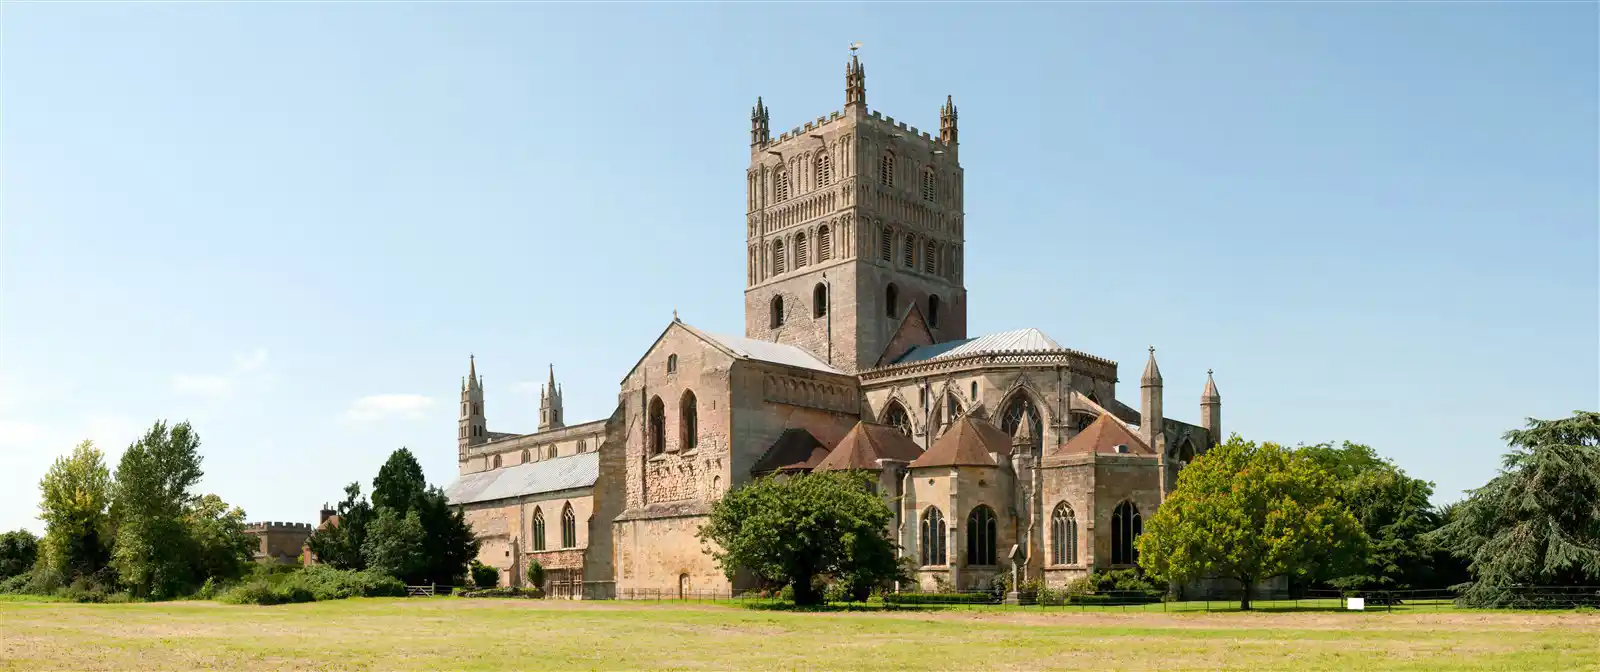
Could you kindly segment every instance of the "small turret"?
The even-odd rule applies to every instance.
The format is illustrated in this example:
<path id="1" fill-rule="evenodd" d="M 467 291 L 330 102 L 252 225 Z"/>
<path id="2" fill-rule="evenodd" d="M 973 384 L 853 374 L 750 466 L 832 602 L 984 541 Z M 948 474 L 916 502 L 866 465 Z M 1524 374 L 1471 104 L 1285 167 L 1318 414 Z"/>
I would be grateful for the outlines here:
<path id="1" fill-rule="evenodd" d="M 865 82 L 864 68 L 861 64 L 853 48 L 850 60 L 847 64 L 846 79 L 846 111 L 856 107 L 864 114 L 866 109 Z"/>
<path id="2" fill-rule="evenodd" d="M 1209 436 L 1211 446 L 1223 442 L 1221 422 L 1221 398 L 1213 379 L 1212 371 L 1208 369 L 1207 374 L 1207 381 L 1201 396 L 1201 426 L 1206 429 Z"/>
<path id="3" fill-rule="evenodd" d="M 1160 455 L 1164 453 L 1163 438 L 1162 377 L 1154 355 L 1154 347 L 1150 346 L 1147 365 L 1141 378 L 1141 414 L 1140 431 L 1147 444 Z"/>
<path id="4" fill-rule="evenodd" d="M 540 422 L 537 430 L 541 432 L 564 427 L 562 395 L 553 375 L 553 364 L 550 364 L 549 377 L 541 392 Z"/>
<path id="5" fill-rule="evenodd" d="M 751 145 L 753 150 L 770 143 L 771 139 L 769 124 L 769 111 L 763 104 L 762 99 L 758 96 L 757 105 L 753 108 L 751 117 L 752 125 Z"/>
<path id="6" fill-rule="evenodd" d="M 947 94 L 947 101 L 940 109 L 940 142 L 945 145 L 953 146 L 958 144 L 957 118 L 957 110 L 953 103 L 953 97 Z"/>
<path id="7" fill-rule="evenodd" d="M 465 460 L 469 448 L 487 442 L 488 436 L 483 408 L 484 397 L 481 377 L 476 374 L 475 365 L 475 357 L 469 355 L 469 374 L 463 384 L 461 392 L 461 409 L 459 421 L 458 448 L 458 460 Z"/>

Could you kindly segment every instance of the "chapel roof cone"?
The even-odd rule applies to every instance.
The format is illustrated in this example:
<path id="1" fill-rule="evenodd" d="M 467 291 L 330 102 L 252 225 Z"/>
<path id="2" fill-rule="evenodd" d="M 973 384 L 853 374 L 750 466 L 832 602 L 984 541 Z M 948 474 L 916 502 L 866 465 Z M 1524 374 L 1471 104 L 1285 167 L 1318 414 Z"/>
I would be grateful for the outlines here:
<path id="1" fill-rule="evenodd" d="M 947 95 L 947 100 L 940 110 L 940 143 L 950 146 L 958 145 L 957 120 L 958 116 L 956 107 L 953 103 L 953 96 Z"/>
<path id="2" fill-rule="evenodd" d="M 1147 365 L 1141 378 L 1141 386 L 1161 386 L 1163 381 L 1154 353 L 1156 349 L 1150 345 Z"/>
<path id="3" fill-rule="evenodd" d="M 1203 391 L 1201 400 L 1203 404 L 1212 403 L 1220 403 L 1221 399 L 1212 376 L 1212 370 L 1208 369 L 1207 374 L 1207 381 Z"/>

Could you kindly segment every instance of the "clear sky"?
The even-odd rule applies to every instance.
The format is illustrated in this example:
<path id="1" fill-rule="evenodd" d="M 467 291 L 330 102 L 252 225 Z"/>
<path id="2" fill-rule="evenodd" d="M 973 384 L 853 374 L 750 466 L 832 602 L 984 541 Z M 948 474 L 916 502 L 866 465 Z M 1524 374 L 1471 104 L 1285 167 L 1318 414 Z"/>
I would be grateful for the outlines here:
<path id="1" fill-rule="evenodd" d="M 1196 423 L 1206 368 L 1215 368 L 1227 431 L 1288 443 L 1347 439 L 1371 444 L 1452 501 L 1495 473 L 1507 428 L 1600 405 L 1596 3 L 612 5 L 348 3 L 10 4 L 0 14 L 0 528 L 38 529 L 36 483 L 53 459 L 87 436 L 116 457 L 154 419 L 193 420 L 203 440 L 205 489 L 245 508 L 251 519 L 307 522 L 351 480 L 369 482 L 389 451 L 408 445 L 439 485 L 455 477 L 456 397 L 469 353 L 477 353 L 491 431 L 530 431 L 537 425 L 538 384 L 553 361 L 574 423 L 609 414 L 622 377 L 678 310 L 687 322 L 722 333 L 741 331 L 749 110 L 763 95 L 777 132 L 843 107 L 847 44 L 862 40 L 869 107 L 935 133 L 946 94 L 960 106 L 971 333 L 1037 326 L 1063 344 L 1121 362 L 1120 396 L 1134 404 L 1147 345 L 1158 347 L 1169 416 Z"/>

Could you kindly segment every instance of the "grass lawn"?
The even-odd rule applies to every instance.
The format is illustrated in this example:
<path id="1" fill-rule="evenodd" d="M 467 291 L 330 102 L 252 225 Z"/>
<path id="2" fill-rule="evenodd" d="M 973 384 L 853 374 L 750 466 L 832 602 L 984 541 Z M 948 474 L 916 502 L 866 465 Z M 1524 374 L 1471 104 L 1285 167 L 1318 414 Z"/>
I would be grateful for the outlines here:
<path id="1" fill-rule="evenodd" d="M 702 604 L 417 598 L 367 599 L 269 607 L 231 606 L 207 602 L 106 605 L 0 601 L 0 670 L 346 670 L 749 669 L 1008 669 L 1561 670 L 1600 670 L 1600 615 L 1585 613 L 1442 612 L 1438 613 L 1181 613 L 1050 610 L 923 610 L 880 612 L 799 613 Z"/>

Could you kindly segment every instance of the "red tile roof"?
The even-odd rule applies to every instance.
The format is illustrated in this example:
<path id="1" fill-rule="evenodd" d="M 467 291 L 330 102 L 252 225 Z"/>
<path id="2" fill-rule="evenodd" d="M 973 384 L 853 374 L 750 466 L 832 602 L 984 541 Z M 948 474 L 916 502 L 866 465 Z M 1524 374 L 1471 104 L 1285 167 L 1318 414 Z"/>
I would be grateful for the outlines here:
<path id="1" fill-rule="evenodd" d="M 877 470 L 881 468 L 876 460 L 889 459 L 910 462 L 920 457 L 923 451 L 915 442 L 896 427 L 859 421 L 828 455 L 813 468 L 818 471 L 856 469 Z"/>
<path id="2" fill-rule="evenodd" d="M 1153 456 L 1154 452 L 1145 442 L 1121 421 L 1109 413 L 1101 415 L 1090 425 L 1064 444 L 1055 449 L 1052 454 L 1062 455 L 1081 454 L 1127 454 Z M 1127 453 L 1119 453 L 1115 448 L 1119 445 L 1127 445 Z"/>
<path id="3" fill-rule="evenodd" d="M 997 462 L 991 453 L 1008 454 L 1011 450 L 1012 438 L 987 421 L 968 415 L 963 415 L 935 441 L 932 447 L 911 463 L 910 467 L 973 466 L 997 466 Z"/>

